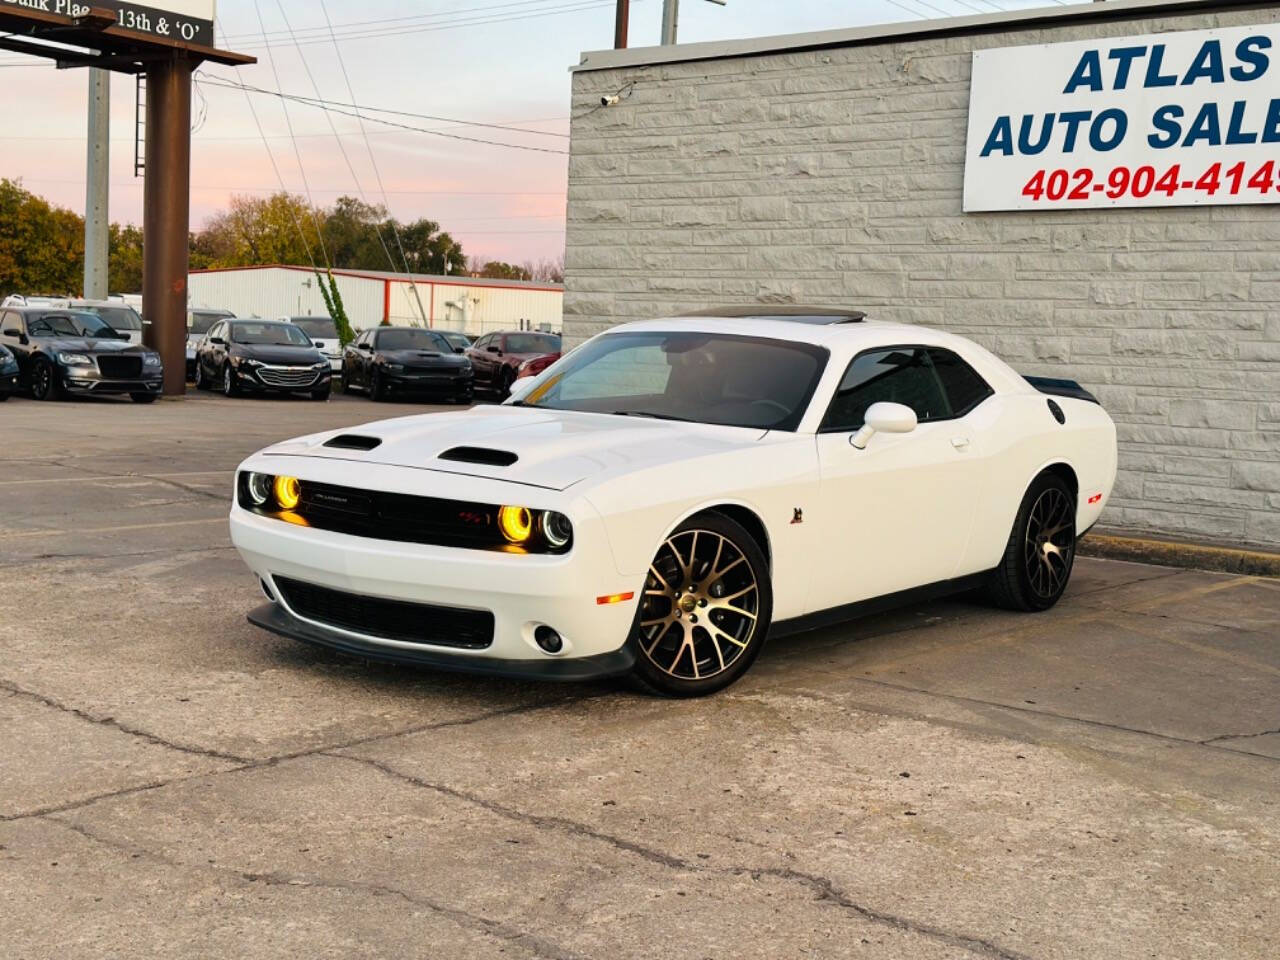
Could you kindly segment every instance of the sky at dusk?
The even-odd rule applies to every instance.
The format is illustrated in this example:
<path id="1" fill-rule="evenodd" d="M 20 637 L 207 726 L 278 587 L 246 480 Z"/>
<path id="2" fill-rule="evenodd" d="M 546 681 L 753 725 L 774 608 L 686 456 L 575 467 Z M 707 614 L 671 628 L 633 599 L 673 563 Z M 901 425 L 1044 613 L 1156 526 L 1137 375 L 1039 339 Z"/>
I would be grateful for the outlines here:
<path id="1" fill-rule="evenodd" d="M 613 0 L 326 0 L 357 104 L 437 117 L 513 125 L 551 134 L 568 134 L 569 68 L 583 52 L 612 46 Z M 503 148 L 369 124 L 370 138 L 393 215 L 404 221 L 426 216 L 441 222 L 471 253 L 516 262 L 556 257 L 563 251 L 566 156 Z M 0 126 L 4 131 L 0 176 L 21 179 L 27 188 L 63 206 L 84 211 L 86 74 L 0 53 L 0 79 L 8 95 L 0 102 Z M 315 98 L 307 67 L 325 100 L 351 102 L 319 2 L 280 3 L 275 0 L 218 0 L 218 27 L 223 47 L 260 57 L 259 65 L 240 69 L 238 80 L 258 87 Z M 690 42 L 767 35 L 1050 5 L 1057 0 L 730 0 L 725 8 L 700 0 L 682 0 L 680 40 Z M 214 87 L 212 77 L 238 78 L 234 69 L 207 64 L 200 73 L 194 107 L 192 224 L 197 227 L 236 193 L 265 195 L 281 187 L 243 91 Z M 354 118 L 332 117 L 356 173 L 349 170 L 323 110 L 292 104 L 289 113 L 313 202 L 325 206 L 344 193 L 381 202 L 364 140 Z M 127 75 L 112 76 L 112 220 L 141 222 L 143 181 L 134 178 L 134 80 Z M 256 94 L 252 99 L 286 188 L 304 194 L 304 182 L 280 100 Z M 404 123 L 454 134 L 567 151 L 568 139 L 384 115 Z M 653 46 L 659 39 L 662 0 L 633 0 L 631 46 Z M 260 14 L 272 46 L 265 47 Z M 303 43 L 295 48 L 289 30 Z"/>

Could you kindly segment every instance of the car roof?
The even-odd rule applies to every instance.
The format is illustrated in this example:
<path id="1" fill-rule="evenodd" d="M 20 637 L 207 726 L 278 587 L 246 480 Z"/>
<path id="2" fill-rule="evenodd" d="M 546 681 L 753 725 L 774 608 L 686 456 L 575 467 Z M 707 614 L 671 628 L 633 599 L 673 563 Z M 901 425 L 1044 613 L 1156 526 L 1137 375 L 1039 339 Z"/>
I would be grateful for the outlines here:
<path id="1" fill-rule="evenodd" d="M 701 318 L 784 320 L 815 325 L 827 325 L 862 322 L 868 316 L 864 311 L 842 308 L 788 304 L 753 304 L 722 306 L 681 314 L 682 317 Z"/>

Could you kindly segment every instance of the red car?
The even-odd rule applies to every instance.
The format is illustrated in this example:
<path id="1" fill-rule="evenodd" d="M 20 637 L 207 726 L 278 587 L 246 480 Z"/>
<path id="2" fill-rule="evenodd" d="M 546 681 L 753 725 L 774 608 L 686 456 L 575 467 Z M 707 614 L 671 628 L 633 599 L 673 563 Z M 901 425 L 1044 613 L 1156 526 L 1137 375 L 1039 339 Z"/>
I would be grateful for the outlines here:
<path id="1" fill-rule="evenodd" d="M 543 355 L 524 361 L 517 370 L 516 380 L 536 376 L 560 358 L 562 353 L 558 352 Z"/>
<path id="2" fill-rule="evenodd" d="M 500 399 L 505 399 L 523 364 L 527 361 L 550 355 L 558 357 L 561 349 L 561 338 L 557 335 L 532 332 L 501 332 L 482 335 L 465 353 L 471 361 L 474 373 L 474 385 L 477 393 L 488 393 Z"/>

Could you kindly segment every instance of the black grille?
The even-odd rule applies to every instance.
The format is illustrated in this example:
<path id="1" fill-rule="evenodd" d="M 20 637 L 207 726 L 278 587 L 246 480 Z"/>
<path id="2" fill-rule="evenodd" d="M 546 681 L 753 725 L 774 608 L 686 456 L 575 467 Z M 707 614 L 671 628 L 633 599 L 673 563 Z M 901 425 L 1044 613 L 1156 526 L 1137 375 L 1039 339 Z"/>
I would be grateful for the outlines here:
<path id="1" fill-rule="evenodd" d="M 97 362 L 100 373 L 105 377 L 116 379 L 136 379 L 141 375 L 143 363 L 141 356 L 98 356 Z"/>
<path id="2" fill-rule="evenodd" d="M 399 641 L 474 650 L 491 647 L 494 630 L 494 617 L 491 612 L 471 610 L 368 597 L 277 576 L 272 578 L 288 607 L 297 614 L 309 620 L 370 636 Z"/>

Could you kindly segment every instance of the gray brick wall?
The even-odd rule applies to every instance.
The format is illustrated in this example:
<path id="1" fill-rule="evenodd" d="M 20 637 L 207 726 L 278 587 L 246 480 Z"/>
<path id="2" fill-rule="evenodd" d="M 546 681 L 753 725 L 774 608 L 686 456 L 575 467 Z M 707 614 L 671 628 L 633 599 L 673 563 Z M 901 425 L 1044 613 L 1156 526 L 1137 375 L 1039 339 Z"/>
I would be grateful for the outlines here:
<path id="1" fill-rule="evenodd" d="M 1280 11 L 1254 11 L 1153 18 L 574 74 L 564 333 L 574 343 L 619 322 L 720 303 L 753 301 L 835 303 L 866 308 L 878 317 L 947 328 L 989 346 L 1025 374 L 1070 376 L 1097 392 L 1118 423 L 1122 471 L 1104 525 L 1121 529 L 1280 547 L 1280 205 L 964 215 L 961 210 L 970 52 L 979 48 L 1277 21 Z M 599 108 L 600 96 L 631 90 L 617 107 Z"/>

